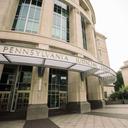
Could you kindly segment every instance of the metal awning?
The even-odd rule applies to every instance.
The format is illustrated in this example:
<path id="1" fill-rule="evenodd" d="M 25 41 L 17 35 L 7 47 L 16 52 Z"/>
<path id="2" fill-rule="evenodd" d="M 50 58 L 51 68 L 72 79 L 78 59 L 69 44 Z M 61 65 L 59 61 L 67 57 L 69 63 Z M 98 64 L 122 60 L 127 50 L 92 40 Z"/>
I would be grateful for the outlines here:
<path id="1" fill-rule="evenodd" d="M 0 43 L 0 63 L 6 63 L 19 64 L 30 65 L 34 65 L 44 67 L 52 67 L 69 70 L 72 70 L 80 72 L 86 72 L 86 74 L 92 75 L 92 74 L 99 77 L 106 83 L 111 83 L 115 82 L 116 78 L 116 74 L 113 70 L 106 66 L 91 60 L 89 60 L 85 58 L 81 58 L 77 56 L 73 56 L 65 54 L 54 52 L 49 51 L 47 50 L 35 48 L 29 48 L 16 46 L 6 45 L 1 45 Z"/>

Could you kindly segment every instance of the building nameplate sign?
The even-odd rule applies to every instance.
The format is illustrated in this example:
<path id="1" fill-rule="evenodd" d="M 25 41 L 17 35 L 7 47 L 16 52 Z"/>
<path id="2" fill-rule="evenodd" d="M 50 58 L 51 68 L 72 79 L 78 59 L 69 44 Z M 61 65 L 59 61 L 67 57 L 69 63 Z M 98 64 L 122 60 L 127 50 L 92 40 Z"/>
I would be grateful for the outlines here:
<path id="1" fill-rule="evenodd" d="M 114 75 L 115 73 L 109 68 L 103 65 L 93 61 L 85 59 L 86 58 L 82 58 L 68 55 L 60 53 L 58 53 L 42 49 L 38 49 L 28 48 L 13 46 L 7 45 L 0 45 L 0 53 L 3 54 L 11 55 L 20 56 L 34 57 L 46 59 L 50 59 L 58 61 L 62 61 L 72 63 L 74 63 L 90 67 L 105 71 L 110 73 Z"/>

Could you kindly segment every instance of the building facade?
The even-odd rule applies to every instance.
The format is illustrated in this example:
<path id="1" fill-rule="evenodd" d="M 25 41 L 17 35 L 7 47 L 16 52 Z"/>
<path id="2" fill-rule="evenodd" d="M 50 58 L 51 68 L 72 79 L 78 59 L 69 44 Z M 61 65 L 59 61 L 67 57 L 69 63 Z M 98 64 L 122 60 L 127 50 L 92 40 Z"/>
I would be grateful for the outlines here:
<path id="1" fill-rule="evenodd" d="M 6 116 L 24 116 L 28 120 L 47 118 L 48 116 L 63 113 L 84 113 L 88 112 L 92 109 L 102 107 L 104 106 L 102 85 L 112 83 L 116 80 L 115 72 L 107 66 L 100 62 L 98 58 L 98 53 L 96 40 L 95 23 L 95 13 L 89 0 L 49 0 L 7 0 L 5 1 L 0 1 L 0 9 L 1 7 L 0 16 L 0 114 Z"/>
<path id="2" fill-rule="evenodd" d="M 109 67 L 110 67 L 109 59 L 108 54 L 106 43 L 106 37 L 103 35 L 97 32 L 96 34 L 96 38 L 97 52 L 97 57 L 99 62 Z M 115 92 L 114 88 L 114 84 L 104 84 L 103 87 L 104 98 L 106 99 L 114 92 Z"/>
<path id="3" fill-rule="evenodd" d="M 128 76 L 128 61 L 125 61 L 124 64 L 125 65 L 121 67 L 121 71 L 124 83 L 124 86 L 128 86 L 128 78 L 127 80 Z"/>

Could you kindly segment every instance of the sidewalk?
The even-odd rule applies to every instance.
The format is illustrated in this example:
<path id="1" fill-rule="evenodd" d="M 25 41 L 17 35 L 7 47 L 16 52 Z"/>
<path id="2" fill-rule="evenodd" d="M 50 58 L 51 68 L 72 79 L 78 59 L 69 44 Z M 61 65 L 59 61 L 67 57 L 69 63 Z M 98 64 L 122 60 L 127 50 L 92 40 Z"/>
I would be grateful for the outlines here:
<path id="1" fill-rule="evenodd" d="M 72 115 L 63 116 L 55 117 L 50 119 L 55 123 L 61 128 L 128 128 L 128 120 L 124 119 L 115 118 L 105 117 L 99 116 L 89 115 L 76 114 Z"/>
<path id="2" fill-rule="evenodd" d="M 120 105 L 106 105 L 105 108 L 101 109 L 97 109 L 92 111 L 93 112 L 99 112 L 102 113 L 100 112 L 104 113 L 108 113 L 121 114 L 128 114 L 128 104 L 122 104 Z"/>
<path id="3" fill-rule="evenodd" d="M 60 128 L 128 128 L 128 105 L 107 105 L 105 108 L 101 109 L 94 110 L 90 113 L 86 114 L 78 114 L 66 115 L 54 117 L 50 118 L 53 122 L 57 124 Z"/>
<path id="4" fill-rule="evenodd" d="M 48 118 L 61 128 L 128 128 L 128 105 L 124 105 L 124 104 L 122 105 L 107 105 L 105 108 L 101 109 L 94 110 L 90 113 L 84 114 L 73 114 L 58 116 Z M 26 120 L 19 120 L 17 121 L 1 121 L 0 124 L 0 128 L 23 128 L 25 121 Z M 49 127 L 45 127 L 37 125 L 38 126 L 34 127 L 32 125 L 28 128 L 52 128 L 51 126 Z"/>

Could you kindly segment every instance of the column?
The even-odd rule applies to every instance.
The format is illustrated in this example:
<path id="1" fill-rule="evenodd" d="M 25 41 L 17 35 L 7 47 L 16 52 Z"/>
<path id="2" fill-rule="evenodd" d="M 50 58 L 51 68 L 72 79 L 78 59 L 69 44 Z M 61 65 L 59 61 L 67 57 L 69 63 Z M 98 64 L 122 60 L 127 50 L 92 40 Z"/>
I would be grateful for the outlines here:
<path id="1" fill-rule="evenodd" d="M 1 8 L 0 15 L 0 30 L 2 30 L 4 26 L 4 22 L 7 10 L 9 2 L 9 0 L 1 0 L 0 3 L 0 10 Z"/>
<path id="2" fill-rule="evenodd" d="M 52 32 L 53 18 L 54 4 L 54 0 L 43 0 L 42 8 L 41 21 L 40 33 L 45 36 L 47 37 L 51 37 L 52 36 Z"/>
<path id="3" fill-rule="evenodd" d="M 85 80 L 83 81 L 81 81 L 80 74 L 79 72 L 73 72 L 69 71 L 69 75 L 68 80 L 69 84 L 68 85 L 68 110 L 70 114 L 70 112 L 73 113 L 85 113 L 90 111 L 90 105 L 87 101 L 86 92 L 86 87 Z"/>
<path id="4" fill-rule="evenodd" d="M 92 109 L 101 108 L 104 106 L 103 95 L 102 90 L 102 86 L 98 78 L 99 77 L 92 76 L 88 76 L 87 80 L 88 92 L 88 100 L 91 105 L 91 107 Z"/>
<path id="5" fill-rule="evenodd" d="M 97 54 L 96 43 L 94 32 L 94 26 L 91 24 L 87 24 L 86 31 L 87 44 L 87 48 L 90 53 L 95 57 L 97 58 Z"/>
<path id="6" fill-rule="evenodd" d="M 81 20 L 81 16 L 79 10 L 77 10 L 77 9 L 73 7 L 72 9 L 71 7 L 70 14 L 70 43 L 75 46 L 82 48 L 83 48 L 83 42 L 82 35 Z"/>
<path id="7" fill-rule="evenodd" d="M 31 87 L 31 91 L 29 100 L 29 104 L 27 112 L 27 120 L 41 119 L 49 117 L 48 116 L 48 109 L 47 105 L 48 91 L 48 79 L 49 69 L 45 69 L 44 74 L 40 75 L 39 75 L 38 71 L 38 67 L 33 67 L 32 78 Z"/>
<path id="8" fill-rule="evenodd" d="M 0 0 L 0 10 L 1 8 L 0 15 L 0 30 L 10 30 L 12 26 L 16 12 L 19 1 L 20 0 Z"/>
<path id="9" fill-rule="evenodd" d="M 104 89 L 104 85 L 105 85 L 101 79 L 100 81 L 100 91 L 101 91 L 100 95 L 101 93 L 100 97 L 101 95 L 102 107 L 105 107 L 106 104 L 105 101 Z"/>

